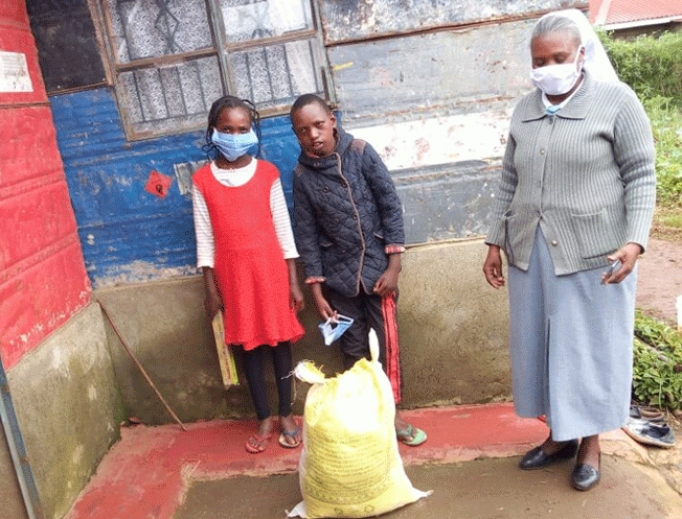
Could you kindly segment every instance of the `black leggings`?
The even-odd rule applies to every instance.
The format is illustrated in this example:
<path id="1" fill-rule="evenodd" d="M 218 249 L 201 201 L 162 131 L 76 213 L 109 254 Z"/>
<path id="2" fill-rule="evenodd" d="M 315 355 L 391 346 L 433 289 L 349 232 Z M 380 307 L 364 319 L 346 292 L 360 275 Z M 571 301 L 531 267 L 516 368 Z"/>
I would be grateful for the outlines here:
<path id="1" fill-rule="evenodd" d="M 291 342 L 279 342 L 275 347 L 264 345 L 248 351 L 244 351 L 243 360 L 246 377 L 258 420 L 263 420 L 271 416 L 267 396 L 263 365 L 265 352 L 269 351 L 272 357 L 279 401 L 279 415 L 283 417 L 290 415 L 292 411 L 291 394 L 292 381 L 290 375 L 292 370 L 293 360 L 292 362 Z"/>

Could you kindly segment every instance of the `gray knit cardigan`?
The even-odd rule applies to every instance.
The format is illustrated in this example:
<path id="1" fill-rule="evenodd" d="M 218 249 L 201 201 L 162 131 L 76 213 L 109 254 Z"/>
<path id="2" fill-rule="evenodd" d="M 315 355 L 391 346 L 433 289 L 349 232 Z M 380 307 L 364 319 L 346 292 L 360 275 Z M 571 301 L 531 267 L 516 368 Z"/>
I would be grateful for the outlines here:
<path id="1" fill-rule="evenodd" d="M 538 223 L 549 245 L 556 276 L 604 266 L 608 263 L 606 256 L 631 241 L 646 248 L 655 203 L 655 152 L 649 121 L 634 92 L 626 84 L 596 81 L 586 73 L 584 83 L 564 107 L 554 116 L 547 116 L 539 89 L 526 95 L 516 107 L 512 116 L 492 224 L 485 242 L 503 247 L 511 265 L 527 271 Z"/>

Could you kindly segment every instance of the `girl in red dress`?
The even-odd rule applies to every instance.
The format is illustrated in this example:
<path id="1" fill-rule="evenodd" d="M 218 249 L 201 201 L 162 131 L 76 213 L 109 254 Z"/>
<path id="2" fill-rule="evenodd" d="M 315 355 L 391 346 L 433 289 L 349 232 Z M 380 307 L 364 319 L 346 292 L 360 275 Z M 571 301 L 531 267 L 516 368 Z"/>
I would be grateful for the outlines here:
<path id="1" fill-rule="evenodd" d="M 247 451 L 253 453 L 263 452 L 274 434 L 263 371 L 263 356 L 272 356 L 279 399 L 280 428 L 279 444 L 292 449 L 300 444 L 301 432 L 293 418 L 291 400 L 292 343 L 302 337 L 304 331 L 296 316 L 303 306 L 303 296 L 297 280 L 295 260 L 298 256 L 277 167 L 270 163 L 256 159 L 246 152 L 259 142 L 252 126 L 258 127 L 259 117 L 252 103 L 232 96 L 224 96 L 213 103 L 209 114 L 206 138 L 208 152 L 216 158 L 193 174 L 193 207 L 197 244 L 198 266 L 202 269 L 205 283 L 205 306 L 210 321 L 222 309 L 224 317 L 225 343 L 242 346 L 245 374 L 259 422 L 259 429 L 246 442 Z"/>

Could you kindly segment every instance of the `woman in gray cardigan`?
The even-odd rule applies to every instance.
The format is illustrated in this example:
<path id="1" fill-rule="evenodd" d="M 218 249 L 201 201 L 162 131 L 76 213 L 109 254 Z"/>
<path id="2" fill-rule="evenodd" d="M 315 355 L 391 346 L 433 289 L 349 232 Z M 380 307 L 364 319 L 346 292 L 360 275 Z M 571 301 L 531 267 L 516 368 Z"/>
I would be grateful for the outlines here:
<path id="1" fill-rule="evenodd" d="M 571 480 L 577 490 L 589 490 L 601 479 L 599 434 L 623 426 L 627 420 L 631 393 L 632 357 L 637 258 L 646 246 L 655 203 L 654 145 L 647 116 L 632 90 L 617 80 L 610 65 L 590 68 L 594 52 L 604 52 L 588 23 L 586 30 L 592 39 L 588 41 L 579 24 L 586 19 L 578 10 L 547 14 L 537 22 L 531 37 L 532 79 L 537 89 L 523 98 L 513 112 L 491 229 L 485 241 L 489 247 L 483 269 L 487 282 L 496 289 L 505 284 L 500 249 L 507 256 L 510 311 L 510 349 L 515 410 L 521 417 L 545 416 L 551 433 L 544 443 L 528 452 L 519 463 L 522 470 L 541 468 L 556 460 L 577 457 Z M 606 72 L 612 77 L 608 82 L 596 77 Z"/>

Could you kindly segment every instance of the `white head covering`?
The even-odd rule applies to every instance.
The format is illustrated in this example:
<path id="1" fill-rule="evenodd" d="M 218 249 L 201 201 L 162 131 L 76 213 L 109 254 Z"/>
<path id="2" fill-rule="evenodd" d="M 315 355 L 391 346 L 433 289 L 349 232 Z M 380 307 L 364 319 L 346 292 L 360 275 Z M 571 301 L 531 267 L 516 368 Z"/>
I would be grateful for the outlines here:
<path id="1" fill-rule="evenodd" d="M 591 76 L 602 81 L 619 81 L 618 77 L 614 69 L 602 44 L 586 16 L 580 11 L 576 9 L 563 10 L 551 12 L 543 16 L 540 20 L 550 16 L 559 16 L 567 18 L 573 21 L 577 26 L 581 35 L 582 44 L 585 48 L 585 56 L 584 67 Z"/>

